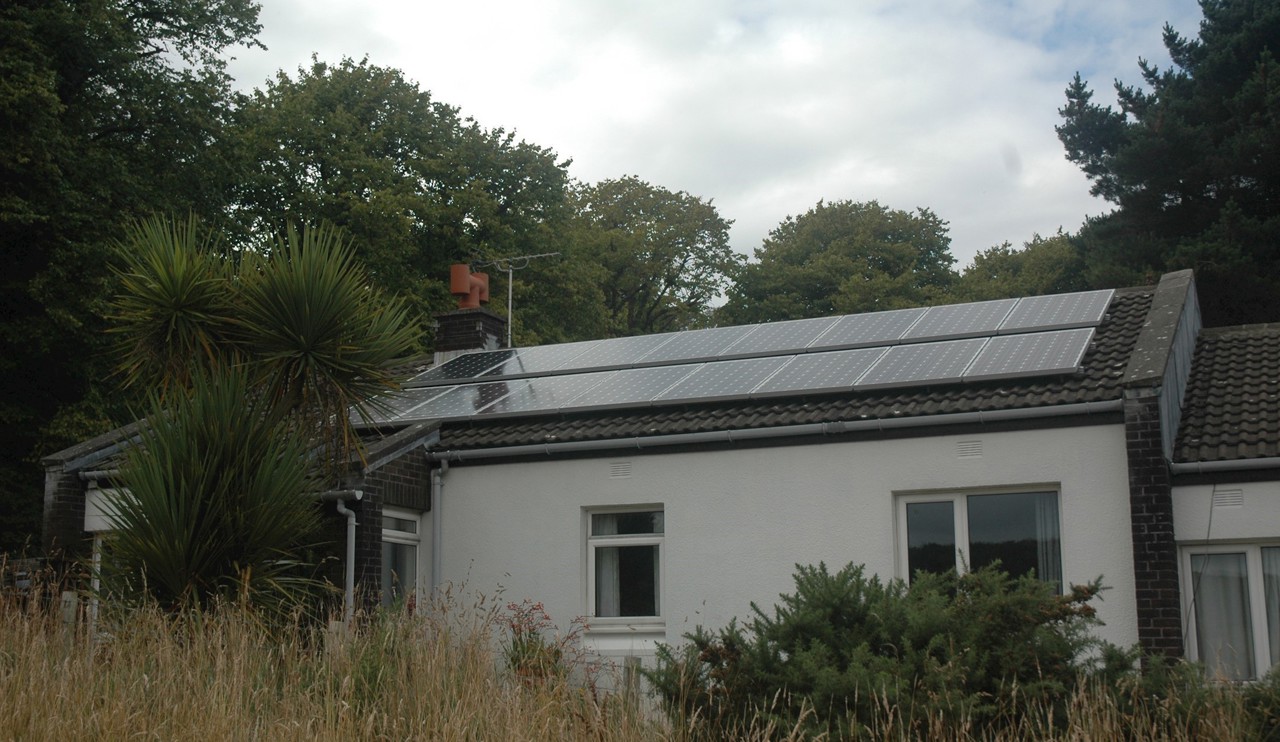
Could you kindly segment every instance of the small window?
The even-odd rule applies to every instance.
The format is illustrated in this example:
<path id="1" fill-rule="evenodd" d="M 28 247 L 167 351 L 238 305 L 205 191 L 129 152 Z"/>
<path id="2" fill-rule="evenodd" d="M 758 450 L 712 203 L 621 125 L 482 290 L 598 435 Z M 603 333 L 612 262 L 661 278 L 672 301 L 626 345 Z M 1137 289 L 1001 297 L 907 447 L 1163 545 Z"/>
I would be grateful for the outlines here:
<path id="1" fill-rule="evenodd" d="M 661 509 L 623 512 L 595 512 L 590 514 L 588 544 L 588 572 L 590 615 L 595 618 L 658 618 L 661 614 L 662 543 L 664 532 L 664 514 Z"/>
<path id="2" fill-rule="evenodd" d="M 382 535 L 381 597 L 383 605 L 392 605 L 403 603 L 418 589 L 420 577 L 419 565 L 421 557 L 420 514 L 409 511 L 404 511 L 387 508 L 383 512 Z"/>
<path id="3" fill-rule="evenodd" d="M 1280 661 L 1280 546 L 1247 544 L 1184 548 L 1184 576 L 1188 582 L 1185 594 L 1191 596 L 1191 606 L 1187 613 L 1195 637 L 1189 648 L 1193 658 L 1203 663 L 1210 678 L 1228 680 L 1249 680 L 1259 678 Z"/>
<path id="4" fill-rule="evenodd" d="M 1041 580 L 1061 586 L 1062 578 L 1060 534 L 1057 493 L 1052 492 L 935 495 L 913 495 L 900 498 L 900 516 L 908 579 L 920 571 L 937 573 L 951 570 L 978 569 L 998 561 L 1003 569 L 1013 575 L 1033 573 Z"/>

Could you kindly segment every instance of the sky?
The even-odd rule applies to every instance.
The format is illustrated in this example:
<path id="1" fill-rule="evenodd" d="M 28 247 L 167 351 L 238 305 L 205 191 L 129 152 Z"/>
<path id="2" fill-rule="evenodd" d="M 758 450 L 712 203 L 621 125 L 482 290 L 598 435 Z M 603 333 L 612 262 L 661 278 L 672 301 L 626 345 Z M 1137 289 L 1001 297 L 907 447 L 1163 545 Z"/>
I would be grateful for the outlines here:
<path id="1" fill-rule="evenodd" d="M 293 76 L 313 55 L 332 63 L 347 57 L 399 69 L 423 89 L 489 128 L 501 127 L 570 160 L 569 175 L 584 183 L 630 175 L 711 201 L 733 225 L 729 237 L 733 248 L 750 256 L 779 222 L 808 211 L 821 200 L 876 201 L 892 209 L 928 208 L 949 223 L 953 254 L 962 266 L 977 252 L 1005 242 L 1020 246 L 1035 235 L 1076 230 L 1088 215 L 1106 213 L 1110 206 L 1090 196 L 1088 180 L 1066 158 L 1054 130 L 1067 85 L 1077 70 L 1093 86 L 1096 102 L 1113 103 L 1112 81 L 1139 83 L 1138 58 L 1168 67 L 1161 31 L 1166 22 L 1187 36 L 1196 36 L 1201 15 L 1196 0 L 494 0 L 260 0 L 263 50 L 237 49 L 229 70 L 243 90 L 261 86 L 280 69 Z"/>

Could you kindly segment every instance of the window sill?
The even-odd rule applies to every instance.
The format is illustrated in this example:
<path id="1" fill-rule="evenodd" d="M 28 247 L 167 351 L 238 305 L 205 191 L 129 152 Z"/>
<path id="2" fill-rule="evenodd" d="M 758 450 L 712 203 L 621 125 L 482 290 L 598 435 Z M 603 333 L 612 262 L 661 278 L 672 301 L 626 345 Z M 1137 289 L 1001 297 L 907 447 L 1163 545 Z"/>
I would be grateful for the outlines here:
<path id="1" fill-rule="evenodd" d="M 645 617 L 641 618 L 614 618 L 589 618 L 587 622 L 589 634 L 665 634 L 665 621 L 660 618 Z"/>

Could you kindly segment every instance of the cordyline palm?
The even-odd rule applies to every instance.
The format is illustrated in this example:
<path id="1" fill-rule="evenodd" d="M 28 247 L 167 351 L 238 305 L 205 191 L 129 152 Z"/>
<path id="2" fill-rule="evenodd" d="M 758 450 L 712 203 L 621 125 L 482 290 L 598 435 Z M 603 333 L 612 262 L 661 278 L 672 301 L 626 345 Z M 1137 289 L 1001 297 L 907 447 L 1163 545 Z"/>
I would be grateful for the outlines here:
<path id="1" fill-rule="evenodd" d="M 412 351 L 417 333 L 402 304 L 373 290 L 339 231 L 331 228 L 288 230 L 265 251 L 245 253 L 236 269 L 194 219 L 174 224 L 157 218 L 139 225 L 122 245 L 121 294 L 114 304 L 120 371 L 126 385 L 147 387 L 150 409 L 142 438 L 120 473 L 128 494 L 114 497 L 116 562 L 146 576 L 150 594 L 173 606 L 198 605 L 233 588 L 243 595 L 272 594 L 265 586 L 282 585 L 283 567 L 314 523 L 314 474 L 340 475 L 356 443 L 348 410 L 362 411 L 398 385 L 388 363 Z"/>

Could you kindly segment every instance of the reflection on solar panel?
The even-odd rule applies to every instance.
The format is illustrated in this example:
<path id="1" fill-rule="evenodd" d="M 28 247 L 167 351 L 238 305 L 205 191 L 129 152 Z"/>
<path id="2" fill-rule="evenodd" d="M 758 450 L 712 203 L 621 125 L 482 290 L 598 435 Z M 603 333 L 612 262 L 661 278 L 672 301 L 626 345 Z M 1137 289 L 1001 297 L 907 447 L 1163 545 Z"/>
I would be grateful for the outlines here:
<path id="1" fill-rule="evenodd" d="M 525 380 L 514 380 L 462 385 L 451 388 L 448 392 L 433 399 L 409 411 L 402 419 L 419 420 L 470 416 L 509 394 L 522 390 L 529 382 Z"/>
<path id="2" fill-rule="evenodd" d="M 986 336 L 993 335 L 1018 300 L 1014 298 L 983 302 L 931 307 L 920 320 L 904 334 L 903 339 L 920 342 L 944 338 L 956 338 Z"/>
<path id="3" fill-rule="evenodd" d="M 370 418 L 368 422 L 375 423 L 388 422 L 409 417 L 413 409 L 445 393 L 454 387 L 448 386 L 409 389 L 386 396 L 381 401 L 382 409 L 371 408 L 367 410 Z M 358 424 L 364 422 L 353 409 L 351 419 Z"/>
<path id="4" fill-rule="evenodd" d="M 1076 371 L 1094 333 L 1093 327 L 1053 332 L 1000 336 L 990 340 L 964 375 L 964 382 L 972 381 L 1067 373 Z"/>
<path id="5" fill-rule="evenodd" d="M 851 390 L 857 379 L 885 354 L 886 348 L 868 348 L 854 350 L 814 353 L 795 356 L 784 366 L 753 391 L 753 396 L 827 392 Z"/>
<path id="6" fill-rule="evenodd" d="M 862 347 L 891 344 L 903 336 L 906 332 L 927 310 L 923 308 L 915 308 L 844 316 L 810 346 L 808 350 Z"/>
<path id="7" fill-rule="evenodd" d="M 1023 332 L 1031 329 L 1042 330 L 1095 326 L 1100 323 L 1114 294 L 1114 289 L 1088 292 L 1022 298 L 999 329 L 1000 334 Z"/>
<path id="8" fill-rule="evenodd" d="M 559 375 L 529 379 L 525 384 L 514 389 L 511 394 L 501 398 L 480 411 L 480 415 L 494 415 L 556 410 L 569 404 L 569 401 L 618 372 L 612 371 L 590 373 Z"/>
<path id="9" fill-rule="evenodd" d="M 678 365 L 676 366 L 656 366 L 624 370 L 616 372 L 605 381 L 572 400 L 570 404 L 574 408 L 597 407 L 611 407 L 648 402 L 666 389 L 687 376 L 699 366 L 695 365 Z"/>
<path id="10" fill-rule="evenodd" d="M 516 349 L 516 355 L 501 365 L 483 374 L 484 377 L 545 373 L 559 369 L 593 347 L 607 341 L 593 340 L 551 345 L 529 347 Z"/>
<path id="11" fill-rule="evenodd" d="M 755 329 L 751 324 L 735 326 L 694 330 L 678 333 L 667 343 L 646 354 L 640 361 L 645 364 L 675 361 L 697 362 L 715 358 L 729 346 L 747 333 Z"/>
<path id="12" fill-rule="evenodd" d="M 675 334 L 668 333 L 659 335 L 635 336 L 618 338 L 602 341 L 582 354 L 574 358 L 567 364 L 560 366 L 558 370 L 619 367 L 632 365 L 638 362 L 643 356 L 670 341 Z"/>
<path id="13" fill-rule="evenodd" d="M 788 357 L 773 356 L 769 357 L 707 363 L 702 365 L 682 381 L 656 397 L 654 401 L 664 401 L 738 398 L 747 396 L 751 391 L 788 361 Z"/>
<path id="14" fill-rule="evenodd" d="M 954 383 L 961 380 L 962 375 L 984 344 L 988 342 L 987 337 L 961 340 L 896 346 L 889 349 L 883 358 L 872 367 L 856 384 L 856 389 L 864 389 L 907 385 Z"/>
<path id="15" fill-rule="evenodd" d="M 512 358 L 517 351 L 510 349 L 470 353 L 456 357 L 409 380 L 405 386 L 413 386 L 427 382 L 437 383 L 448 380 L 470 379 Z"/>
<path id="16" fill-rule="evenodd" d="M 757 325 L 755 331 L 748 334 L 722 352 L 721 358 L 733 358 L 774 353 L 802 351 L 837 321 L 838 317 L 823 317 Z"/>

